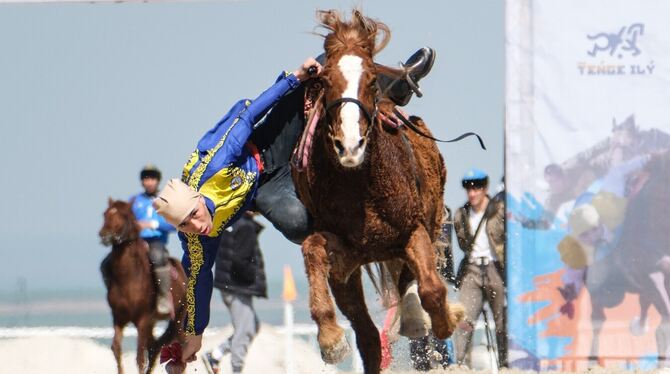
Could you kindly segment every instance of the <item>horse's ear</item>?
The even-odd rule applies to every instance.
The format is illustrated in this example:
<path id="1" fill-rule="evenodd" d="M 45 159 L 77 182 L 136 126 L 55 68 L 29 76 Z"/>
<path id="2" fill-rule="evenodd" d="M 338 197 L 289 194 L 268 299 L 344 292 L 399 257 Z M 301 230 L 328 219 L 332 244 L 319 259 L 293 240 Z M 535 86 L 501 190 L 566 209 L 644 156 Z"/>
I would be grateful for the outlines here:
<path id="1" fill-rule="evenodd" d="M 110 208 L 113 204 L 113 199 L 110 197 L 108 197 L 108 204 Z"/>
<path id="2" fill-rule="evenodd" d="M 363 15 L 359 9 L 353 9 L 353 20 L 362 28 L 368 33 L 368 42 L 373 55 L 377 54 L 380 51 L 387 45 L 390 39 L 390 31 L 387 25 L 381 22 L 372 19 Z M 381 40 L 377 43 L 377 39 L 381 32 L 382 36 Z"/>
<path id="3" fill-rule="evenodd" d="M 376 22 L 376 31 L 373 37 L 375 38 L 375 47 L 373 51 L 373 55 L 375 55 L 386 47 L 390 40 L 391 34 L 390 30 L 387 25 L 381 22 Z M 376 40 L 380 33 L 383 35 L 381 39 L 378 43 Z"/>
<path id="4" fill-rule="evenodd" d="M 338 12 L 333 9 L 328 10 L 317 10 L 317 18 L 320 23 L 329 30 L 334 31 L 336 26 L 340 21 L 340 17 Z"/>

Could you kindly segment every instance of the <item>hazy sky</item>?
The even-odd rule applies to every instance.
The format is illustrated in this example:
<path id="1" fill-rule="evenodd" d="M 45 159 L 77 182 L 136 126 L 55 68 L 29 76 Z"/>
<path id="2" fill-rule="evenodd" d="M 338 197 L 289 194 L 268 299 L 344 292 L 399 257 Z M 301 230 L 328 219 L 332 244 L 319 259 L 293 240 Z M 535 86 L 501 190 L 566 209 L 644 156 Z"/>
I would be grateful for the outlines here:
<path id="1" fill-rule="evenodd" d="M 0 186 L 0 292 L 12 292 L 21 277 L 27 279 L 28 289 L 102 288 L 97 265 L 110 249 L 99 244 L 98 232 L 108 195 L 122 200 L 140 191 L 138 170 L 149 161 L 161 167 L 164 177 L 179 176 L 181 168 L 200 136 L 217 122 L 237 99 L 255 96 L 272 83 L 280 70 L 296 68 L 307 56 L 320 54 L 323 39 L 313 35 L 316 9 L 336 8 L 349 12 L 352 5 L 361 5 L 365 14 L 389 24 L 393 39 L 376 61 L 394 65 L 425 44 L 437 49 L 437 59 L 432 72 L 421 84 L 426 96 L 412 101 L 405 110 L 423 117 L 438 138 L 450 138 L 467 131 L 477 131 L 485 140 L 489 151 L 481 151 L 473 139 L 440 147 L 449 170 L 445 201 L 453 208 L 463 204 L 465 197 L 459 182 L 466 168 L 477 166 L 489 171 L 494 183 L 501 179 L 503 164 L 504 1 L 416 1 L 301 1 L 254 0 L 147 4 L 28 4 L 0 5 L 0 155 L 6 166 Z M 269 278 L 279 278 L 283 264 L 291 264 L 298 277 L 304 277 L 301 251 L 269 226 L 261 238 Z M 177 237 L 172 235 L 170 247 L 172 254 L 182 257 Z"/>

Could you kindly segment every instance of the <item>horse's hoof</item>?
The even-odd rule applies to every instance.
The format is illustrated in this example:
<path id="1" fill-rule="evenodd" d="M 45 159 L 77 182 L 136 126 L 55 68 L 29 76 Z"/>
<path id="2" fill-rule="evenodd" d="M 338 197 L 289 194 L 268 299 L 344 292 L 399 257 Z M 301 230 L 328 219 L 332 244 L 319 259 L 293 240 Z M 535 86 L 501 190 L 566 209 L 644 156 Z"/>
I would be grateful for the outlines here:
<path id="1" fill-rule="evenodd" d="M 321 356 L 323 361 L 328 364 L 336 364 L 341 362 L 348 356 L 351 351 L 351 348 L 344 334 L 343 333 L 341 338 L 335 345 L 327 349 L 321 348 Z"/>
<path id="2" fill-rule="evenodd" d="M 423 309 L 418 295 L 415 290 L 410 288 L 403 298 L 400 309 L 401 313 L 400 320 L 399 334 L 409 338 L 420 338 L 427 335 L 431 326 L 430 325 L 430 319 L 427 313 Z"/>
<path id="3" fill-rule="evenodd" d="M 427 335 L 429 331 L 429 327 L 425 319 L 414 319 L 406 318 L 401 321 L 399 332 L 400 335 L 409 338 L 419 338 L 423 337 Z"/>
<path id="4" fill-rule="evenodd" d="M 648 331 L 648 324 L 647 326 L 646 322 L 644 326 L 641 325 L 641 321 L 640 317 L 634 317 L 630 324 L 630 329 L 631 333 L 635 336 L 641 336 L 645 335 Z"/>

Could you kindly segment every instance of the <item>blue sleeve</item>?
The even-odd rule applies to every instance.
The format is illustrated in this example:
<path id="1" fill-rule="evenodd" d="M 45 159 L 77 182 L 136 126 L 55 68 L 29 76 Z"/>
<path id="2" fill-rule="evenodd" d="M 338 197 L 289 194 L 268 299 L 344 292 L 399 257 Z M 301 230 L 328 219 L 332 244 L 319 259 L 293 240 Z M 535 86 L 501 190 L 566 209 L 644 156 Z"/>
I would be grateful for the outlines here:
<path id="1" fill-rule="evenodd" d="M 275 83 L 275 84 L 265 91 L 254 100 L 240 116 L 244 120 L 249 122 L 252 127 L 288 92 L 298 87 L 300 83 L 296 77 L 291 73 L 285 72 L 280 74 Z"/>
<path id="2" fill-rule="evenodd" d="M 141 195 L 139 194 L 137 195 L 131 196 L 128 201 L 131 205 L 131 208 L 135 216 L 136 220 L 141 221 L 145 219 L 146 214 L 141 203 Z"/>
<path id="3" fill-rule="evenodd" d="M 187 335 L 201 335 L 207 326 L 209 321 L 210 311 L 210 302 L 213 289 L 213 274 L 212 270 L 219 244 L 220 238 L 218 237 L 213 238 L 194 234 L 188 234 L 180 233 L 179 235 L 184 251 L 182 262 L 187 277 L 186 294 L 186 306 L 187 310 L 185 322 L 185 331 Z"/>
<path id="4" fill-rule="evenodd" d="M 270 87 L 249 104 L 239 115 L 232 126 L 225 140 L 227 151 L 227 155 L 233 160 L 237 159 L 241 154 L 253 130 L 255 124 L 289 91 L 299 86 L 301 84 L 293 74 L 282 73 L 274 85 Z"/>

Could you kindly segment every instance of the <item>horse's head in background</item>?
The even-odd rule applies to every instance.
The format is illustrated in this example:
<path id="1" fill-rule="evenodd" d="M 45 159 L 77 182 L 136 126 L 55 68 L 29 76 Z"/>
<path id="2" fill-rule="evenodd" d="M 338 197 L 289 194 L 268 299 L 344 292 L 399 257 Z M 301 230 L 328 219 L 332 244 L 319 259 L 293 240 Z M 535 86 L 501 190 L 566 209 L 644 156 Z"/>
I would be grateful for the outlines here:
<path id="1" fill-rule="evenodd" d="M 329 125 L 328 133 L 332 149 L 341 165 L 348 168 L 358 167 L 364 160 L 367 142 L 378 111 L 380 96 L 376 79 L 377 70 L 372 57 L 385 47 L 391 37 L 387 25 L 363 16 L 358 10 L 354 10 L 350 21 L 344 21 L 336 10 L 318 11 L 318 17 L 322 26 L 330 32 L 325 37 L 324 47 L 326 55 L 326 60 L 322 77 L 325 87 L 325 109 L 326 120 Z M 377 38 L 381 32 L 383 36 L 381 42 L 377 43 Z"/>
<path id="2" fill-rule="evenodd" d="M 104 222 L 102 227 L 99 232 L 100 239 L 104 245 L 117 245 L 137 239 L 139 236 L 139 229 L 137 225 L 136 220 L 129 203 L 118 200 L 114 201 L 109 197 L 108 206 L 104 213 Z"/>

